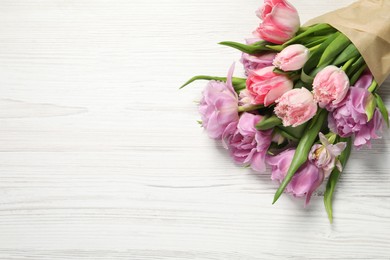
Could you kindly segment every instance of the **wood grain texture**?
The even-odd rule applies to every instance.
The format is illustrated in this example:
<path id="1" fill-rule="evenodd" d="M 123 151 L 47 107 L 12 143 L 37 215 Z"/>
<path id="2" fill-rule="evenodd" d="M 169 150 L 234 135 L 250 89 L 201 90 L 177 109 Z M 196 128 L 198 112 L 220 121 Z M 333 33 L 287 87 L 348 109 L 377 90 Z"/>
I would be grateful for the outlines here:
<path id="1" fill-rule="evenodd" d="M 243 41 L 259 23 L 254 13 L 260 1 L 206 0 L 164 0 L 160 1 L 122 0 L 0 0 L 0 259 L 241 259 L 390 259 L 390 136 L 388 130 L 382 140 L 375 141 L 372 150 L 355 151 L 336 191 L 335 224 L 329 224 L 324 210 L 321 191 L 315 194 L 309 207 L 303 209 L 303 201 L 284 195 L 276 205 L 270 205 L 277 185 L 269 180 L 269 174 L 260 175 L 234 165 L 220 144 L 211 141 L 196 124 L 198 117 L 194 101 L 199 100 L 202 83 L 196 83 L 180 92 L 177 87 L 194 74 L 225 75 L 229 66 L 240 57 L 238 52 L 215 44 L 223 40 Z M 303 21 L 352 2 L 352 0 L 320 0 L 304 1 L 292 0 L 299 10 Z M 386 103 L 390 107 L 390 81 L 380 89 Z M 243 73 L 238 67 L 236 74 Z"/>

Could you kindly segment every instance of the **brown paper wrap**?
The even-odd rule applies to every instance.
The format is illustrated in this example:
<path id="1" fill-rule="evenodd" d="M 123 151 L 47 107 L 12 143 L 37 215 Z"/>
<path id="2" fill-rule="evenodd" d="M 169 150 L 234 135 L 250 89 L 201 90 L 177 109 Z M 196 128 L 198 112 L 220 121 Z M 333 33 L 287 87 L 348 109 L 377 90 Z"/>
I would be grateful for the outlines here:
<path id="1" fill-rule="evenodd" d="M 383 83 L 390 73 L 390 0 L 360 0 L 347 7 L 336 10 L 315 18 L 307 22 L 305 26 L 321 23 L 325 23 L 329 24 L 347 36 L 360 52 L 379 85 Z"/>

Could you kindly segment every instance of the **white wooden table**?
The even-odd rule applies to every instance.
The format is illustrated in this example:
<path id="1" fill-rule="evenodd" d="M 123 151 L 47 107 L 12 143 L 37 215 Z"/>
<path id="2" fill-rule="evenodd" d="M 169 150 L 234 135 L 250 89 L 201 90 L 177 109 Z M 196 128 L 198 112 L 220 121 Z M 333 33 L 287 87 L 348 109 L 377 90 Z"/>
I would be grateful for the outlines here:
<path id="1" fill-rule="evenodd" d="M 337 188 L 334 225 L 329 225 L 323 205 L 323 192 L 316 193 L 308 208 L 303 208 L 303 201 L 284 195 L 274 207 L 271 203 L 277 184 L 269 181 L 269 174 L 260 175 L 234 165 L 220 145 L 208 139 L 196 122 L 199 117 L 194 101 L 199 100 L 204 82 L 196 83 L 180 92 L 177 87 L 194 74 L 225 75 L 230 64 L 241 56 L 237 51 L 215 44 L 223 40 L 241 41 L 250 35 L 259 21 L 253 13 L 262 1 L 208 0 L 154 0 L 0 0 L 0 259 L 230 259 L 390 259 L 390 134 L 386 132 L 383 139 L 375 142 L 372 150 L 355 151 Z M 349 0 L 318 0 L 304 1 L 292 0 L 300 12 L 302 21 L 353 2 Z M 386 81 L 380 91 L 390 107 L 390 82 Z"/>

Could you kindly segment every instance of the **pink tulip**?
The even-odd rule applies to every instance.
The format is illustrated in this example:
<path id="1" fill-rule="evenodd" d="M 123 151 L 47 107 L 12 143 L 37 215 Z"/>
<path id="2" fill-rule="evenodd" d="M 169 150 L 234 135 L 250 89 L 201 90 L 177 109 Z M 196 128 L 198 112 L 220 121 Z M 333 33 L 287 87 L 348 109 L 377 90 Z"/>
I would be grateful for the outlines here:
<path id="1" fill-rule="evenodd" d="M 275 67 L 272 66 L 253 71 L 249 73 L 246 83 L 249 92 L 254 98 L 255 104 L 263 104 L 267 106 L 273 103 L 286 92 L 293 88 L 293 82 L 285 75 L 278 74 L 273 72 Z"/>
<path id="2" fill-rule="evenodd" d="M 280 69 L 284 71 L 293 71 L 301 69 L 309 58 L 310 51 L 304 46 L 299 44 L 295 44 L 289 46 L 284 49 L 278 54 L 276 56 L 273 62 L 273 65 Z"/>
<path id="3" fill-rule="evenodd" d="M 282 119 L 284 126 L 291 126 L 295 127 L 304 123 L 311 119 L 315 115 L 317 111 L 317 105 L 315 101 L 311 92 L 305 88 L 297 88 L 289 91 L 282 95 L 276 102 L 277 104 L 274 111 L 277 116 Z"/>
<path id="4" fill-rule="evenodd" d="M 335 66 L 331 65 L 326 67 L 317 74 L 314 79 L 313 84 L 313 92 L 315 100 L 316 100 L 321 108 L 326 108 L 329 110 L 333 110 L 337 104 L 338 104 L 343 100 L 347 93 L 350 86 L 349 79 L 345 72 L 341 69 Z"/>
<path id="5" fill-rule="evenodd" d="M 263 20 L 263 21 L 254 33 L 254 34 L 267 41 L 277 44 L 281 44 L 294 37 L 300 26 L 300 20 L 296 9 L 288 2 L 284 0 L 265 0 L 264 4 L 257 13 L 258 17 Z"/>

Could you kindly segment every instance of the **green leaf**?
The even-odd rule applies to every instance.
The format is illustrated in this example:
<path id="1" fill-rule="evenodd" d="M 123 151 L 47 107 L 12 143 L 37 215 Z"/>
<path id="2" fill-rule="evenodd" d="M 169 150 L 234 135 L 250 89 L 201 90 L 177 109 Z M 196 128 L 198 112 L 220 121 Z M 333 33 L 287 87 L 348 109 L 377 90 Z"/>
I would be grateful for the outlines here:
<path id="1" fill-rule="evenodd" d="M 282 75 L 287 75 L 291 74 L 291 72 L 287 72 L 275 67 L 273 70 L 274 73 Z"/>
<path id="2" fill-rule="evenodd" d="M 375 93 L 374 95 L 375 95 L 377 105 L 388 127 L 390 127 L 389 116 L 388 110 L 387 109 L 382 99 L 379 94 Z"/>
<path id="3" fill-rule="evenodd" d="M 327 46 L 341 33 L 337 32 L 328 37 L 328 39 L 322 43 L 318 49 L 310 54 L 310 56 L 308 60 L 305 64 L 302 70 L 301 75 L 301 79 L 305 84 L 308 87 L 312 85 L 314 77 L 312 74 L 313 71 L 317 66 L 322 54 L 327 47 Z"/>
<path id="4" fill-rule="evenodd" d="M 330 64 L 331 64 L 335 57 L 341 53 L 344 50 L 351 44 L 351 42 L 344 34 L 340 33 L 339 34 L 335 40 L 330 44 L 329 45 L 325 50 L 322 55 L 317 67 L 326 66 Z"/>
<path id="5" fill-rule="evenodd" d="M 307 48 L 310 48 L 318 45 L 324 42 L 328 37 L 329 36 L 311 36 L 313 37 L 309 37 L 306 39 L 302 39 L 302 40 L 298 42 L 303 45 Z"/>
<path id="6" fill-rule="evenodd" d="M 195 76 L 190 79 L 179 88 L 180 89 L 181 89 L 193 82 L 197 80 L 213 80 L 226 82 L 227 78 L 225 77 L 208 76 L 204 75 L 197 75 L 199 76 Z M 242 90 L 246 88 L 246 79 L 244 78 L 233 77 L 232 79 L 232 83 L 234 88 L 236 92 L 240 92 Z"/>
<path id="7" fill-rule="evenodd" d="M 271 117 L 267 117 L 262 120 L 257 124 L 256 125 L 256 129 L 261 130 L 266 130 L 274 128 L 274 127 L 282 124 L 282 120 L 277 117 L 276 115 L 272 115 Z"/>
<path id="8" fill-rule="evenodd" d="M 308 36 L 312 34 L 317 35 L 325 35 L 333 32 L 336 31 L 334 28 L 327 24 L 323 23 L 319 24 L 317 24 L 309 28 L 283 44 L 285 46 L 290 45 L 299 41 L 302 40 Z"/>
<path id="9" fill-rule="evenodd" d="M 278 134 L 279 133 L 284 137 L 292 141 L 297 142 L 299 141 L 299 139 L 293 136 L 287 132 L 278 127 L 276 127 L 275 130 L 277 129 L 278 130 Z"/>
<path id="10" fill-rule="evenodd" d="M 341 172 L 335 167 L 331 174 L 329 178 L 326 186 L 326 190 L 324 194 L 324 201 L 326 212 L 327 212 L 330 223 L 334 222 L 333 221 L 333 216 L 332 201 L 335 189 L 336 186 L 341 174 Z M 346 142 L 347 146 L 340 156 L 339 159 L 344 170 L 345 167 L 351 152 L 352 144 L 352 139 L 350 138 L 340 138 L 341 143 L 342 142 Z"/>
<path id="11" fill-rule="evenodd" d="M 278 126 L 281 130 L 289 134 L 289 135 L 294 137 L 294 138 L 299 140 L 303 135 L 305 131 L 307 124 L 307 122 L 296 127 L 289 126 L 287 127 L 282 126 Z"/>
<path id="12" fill-rule="evenodd" d="M 262 105 L 255 105 L 243 106 L 239 106 L 238 108 L 238 112 L 247 112 L 263 109 L 264 107 L 264 105 L 260 104 Z"/>
<path id="13" fill-rule="evenodd" d="M 255 43 L 256 44 L 248 45 L 236 42 L 228 41 L 224 41 L 226 42 L 221 42 L 218 44 L 234 48 L 245 53 L 252 54 L 257 54 L 261 53 L 265 51 L 273 51 L 273 49 L 269 47 L 273 45 L 272 44 L 264 41 Z"/>
<path id="14" fill-rule="evenodd" d="M 308 124 L 302 137 L 297 147 L 292 161 L 286 176 L 275 194 L 273 204 L 277 201 L 282 194 L 286 187 L 289 183 L 297 170 L 306 162 L 310 150 L 318 135 L 320 130 L 324 123 L 327 116 L 327 110 L 320 110 L 315 118 L 313 118 L 311 123 Z"/>
<path id="15" fill-rule="evenodd" d="M 350 85 L 352 85 L 353 86 L 357 81 L 360 77 L 362 73 L 363 73 L 367 66 L 368 65 L 363 64 L 356 72 L 352 73 L 351 74 L 350 70 L 347 70 L 347 75 L 350 79 Z"/>
<path id="16" fill-rule="evenodd" d="M 367 90 L 371 93 L 372 93 L 377 89 L 378 85 L 378 84 L 375 79 L 373 79 L 371 84 L 368 88 Z"/>
<path id="17" fill-rule="evenodd" d="M 360 54 L 359 52 L 353 43 L 350 43 L 347 48 L 344 49 L 337 57 L 332 63 L 332 64 L 336 66 L 346 62 L 352 58 L 360 56 Z"/>
<path id="18" fill-rule="evenodd" d="M 300 88 L 305 87 L 305 83 L 301 80 L 299 80 L 295 83 L 294 88 Z"/>
<path id="19" fill-rule="evenodd" d="M 375 96 L 372 94 L 371 93 L 368 97 L 367 103 L 365 109 L 365 110 L 367 117 L 367 122 L 369 122 L 372 118 L 374 114 L 377 104 Z"/>
<path id="20" fill-rule="evenodd" d="M 362 67 L 366 66 L 365 63 L 365 62 L 362 56 L 360 56 L 350 67 L 347 71 L 347 75 L 351 78 L 356 72 L 360 71 Z"/>

